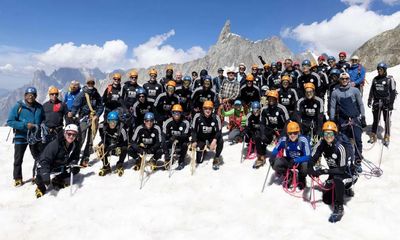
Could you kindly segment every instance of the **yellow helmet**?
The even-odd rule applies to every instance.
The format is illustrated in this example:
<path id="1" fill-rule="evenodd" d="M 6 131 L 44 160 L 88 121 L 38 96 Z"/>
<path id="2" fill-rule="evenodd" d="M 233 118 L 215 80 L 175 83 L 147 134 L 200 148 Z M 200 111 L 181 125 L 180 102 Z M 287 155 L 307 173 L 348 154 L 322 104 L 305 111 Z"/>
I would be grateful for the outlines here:
<path id="1" fill-rule="evenodd" d="M 48 92 L 49 96 L 51 94 L 59 94 L 59 89 L 58 88 L 54 86 L 50 86 Z"/>
<path id="2" fill-rule="evenodd" d="M 115 79 L 121 79 L 121 74 L 119 73 L 114 73 L 112 78 Z"/>
<path id="3" fill-rule="evenodd" d="M 173 66 L 172 65 L 168 65 L 166 69 L 168 72 L 168 70 L 172 70 L 173 72 Z"/>
<path id="4" fill-rule="evenodd" d="M 271 66 L 270 65 L 266 63 L 267 64 L 265 64 L 262 66 L 267 69 Z"/>
<path id="5" fill-rule="evenodd" d="M 278 100 L 279 96 L 278 92 L 275 90 L 270 90 L 269 92 L 268 90 L 267 97 L 273 97 Z"/>
<path id="6" fill-rule="evenodd" d="M 156 76 L 157 74 L 157 70 L 153 68 L 149 70 L 149 75 L 155 74 Z"/>
<path id="7" fill-rule="evenodd" d="M 305 83 L 304 85 L 304 89 L 311 88 L 311 89 L 315 90 L 315 85 L 312 83 Z"/>
<path id="8" fill-rule="evenodd" d="M 183 112 L 183 109 L 181 105 L 180 104 L 177 104 L 173 105 L 173 106 L 171 111 L 174 112 Z"/>
<path id="9" fill-rule="evenodd" d="M 300 127 L 298 123 L 293 121 L 290 121 L 287 125 L 287 133 L 300 132 Z"/>
<path id="10" fill-rule="evenodd" d="M 258 69 L 258 65 L 257 64 L 253 64 L 252 67 L 252 69 Z"/>
<path id="11" fill-rule="evenodd" d="M 322 129 L 324 131 L 333 131 L 337 133 L 338 131 L 338 129 L 336 123 L 332 121 L 327 121 L 323 124 Z"/>
<path id="12" fill-rule="evenodd" d="M 137 70 L 133 70 L 129 72 L 129 77 L 138 77 L 138 73 Z"/>
<path id="13" fill-rule="evenodd" d="M 246 80 L 249 81 L 254 81 L 254 76 L 252 74 L 248 74 L 246 77 Z"/>
<path id="14" fill-rule="evenodd" d="M 214 106 L 213 102 L 209 100 L 206 100 L 203 104 L 203 108 L 213 108 Z"/>

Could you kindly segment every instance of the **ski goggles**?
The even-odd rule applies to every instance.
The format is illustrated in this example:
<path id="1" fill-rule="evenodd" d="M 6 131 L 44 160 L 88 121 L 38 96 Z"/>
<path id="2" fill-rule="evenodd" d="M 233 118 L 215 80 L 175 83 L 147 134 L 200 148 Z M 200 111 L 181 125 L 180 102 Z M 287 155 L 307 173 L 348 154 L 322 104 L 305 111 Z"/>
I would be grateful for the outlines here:
<path id="1" fill-rule="evenodd" d="M 334 136 L 334 132 L 328 131 L 323 133 L 324 137 L 333 137 Z"/>
<path id="2" fill-rule="evenodd" d="M 179 117 L 182 113 L 178 111 L 172 111 L 172 115 L 179 115 Z"/>
<path id="3" fill-rule="evenodd" d="M 74 132 L 66 132 L 65 134 L 69 137 L 71 137 L 76 138 L 77 136 L 78 135 Z"/>
<path id="4" fill-rule="evenodd" d="M 117 124 L 117 120 L 109 120 L 108 123 L 111 124 L 116 125 Z"/>

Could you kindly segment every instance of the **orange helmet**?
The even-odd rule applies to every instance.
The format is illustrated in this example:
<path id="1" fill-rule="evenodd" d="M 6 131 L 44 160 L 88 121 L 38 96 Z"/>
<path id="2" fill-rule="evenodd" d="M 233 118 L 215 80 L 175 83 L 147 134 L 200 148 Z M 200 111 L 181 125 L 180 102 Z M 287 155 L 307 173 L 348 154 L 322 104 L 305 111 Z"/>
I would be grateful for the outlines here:
<path id="1" fill-rule="evenodd" d="M 279 95 L 277 91 L 275 90 L 270 90 L 269 92 L 268 90 L 267 97 L 273 97 L 278 100 Z"/>
<path id="2" fill-rule="evenodd" d="M 293 121 L 290 121 L 287 125 L 287 133 L 300 132 L 300 127 L 298 123 Z"/>
<path id="3" fill-rule="evenodd" d="M 290 76 L 288 75 L 284 75 L 283 77 L 282 75 L 281 81 L 290 81 Z"/>
<path id="4" fill-rule="evenodd" d="M 258 69 L 258 65 L 257 64 L 253 64 L 252 67 L 252 69 Z"/>
<path id="5" fill-rule="evenodd" d="M 115 79 L 121 79 L 121 74 L 119 73 L 114 73 L 112 78 Z"/>
<path id="6" fill-rule="evenodd" d="M 323 124 L 322 129 L 324 131 L 333 131 L 337 133 L 338 131 L 338 129 L 336 123 L 332 121 L 327 121 Z"/>
<path id="7" fill-rule="evenodd" d="M 214 106 L 213 102 L 209 100 L 206 100 L 203 104 L 203 108 L 213 108 Z"/>
<path id="8" fill-rule="evenodd" d="M 262 66 L 267 69 L 271 66 L 270 65 L 266 63 L 267 64 L 265 64 Z"/>
<path id="9" fill-rule="evenodd" d="M 180 104 L 177 104 L 173 105 L 173 106 L 171 111 L 174 112 L 183 112 L 183 109 L 181 105 Z"/>
<path id="10" fill-rule="evenodd" d="M 171 80 L 169 81 L 168 81 L 166 85 L 167 87 L 170 86 L 176 87 L 176 82 Z"/>
<path id="11" fill-rule="evenodd" d="M 137 70 L 133 70 L 129 72 L 129 77 L 138 77 L 138 73 Z"/>
<path id="12" fill-rule="evenodd" d="M 149 70 L 149 75 L 155 74 L 156 76 L 157 74 L 157 70 L 153 68 Z"/>
<path id="13" fill-rule="evenodd" d="M 304 89 L 311 88 L 311 89 L 315 90 L 315 85 L 312 83 L 305 83 L 304 85 Z"/>
<path id="14" fill-rule="evenodd" d="M 59 94 L 59 89 L 58 88 L 54 86 L 50 86 L 48 92 L 49 96 L 51 94 Z"/>
<path id="15" fill-rule="evenodd" d="M 251 74 L 250 74 L 246 76 L 246 80 L 249 81 L 254 81 L 254 76 Z"/>

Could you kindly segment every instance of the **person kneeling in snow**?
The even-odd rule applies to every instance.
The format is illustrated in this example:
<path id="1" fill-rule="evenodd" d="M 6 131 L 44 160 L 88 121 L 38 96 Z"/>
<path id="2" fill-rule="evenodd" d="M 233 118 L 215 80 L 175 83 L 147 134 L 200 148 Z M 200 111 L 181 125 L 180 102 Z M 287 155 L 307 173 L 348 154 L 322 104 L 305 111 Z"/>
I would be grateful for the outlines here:
<path id="1" fill-rule="evenodd" d="M 351 197 L 355 195 L 351 187 L 357 179 L 357 174 L 352 174 L 355 172 L 354 161 L 354 150 L 348 138 L 342 134 L 338 134 L 338 129 L 336 124 L 332 121 L 328 121 L 323 124 L 323 139 L 320 140 L 315 147 L 311 159 L 308 163 L 308 174 L 314 177 L 318 177 L 323 174 L 329 174 L 328 180 L 326 182 L 325 188 L 329 188 L 330 190 L 323 192 L 323 201 L 327 204 L 332 204 L 332 194 L 334 194 L 333 198 L 334 202 L 334 209 L 332 222 L 339 221 L 344 212 L 343 206 L 344 198 L 344 194 Z M 323 154 L 330 169 L 325 169 L 317 168 L 315 171 L 314 167 Z"/>
<path id="2" fill-rule="evenodd" d="M 229 133 L 228 140 L 233 143 L 235 143 L 242 142 L 243 138 L 243 132 L 244 128 L 246 125 L 246 121 L 247 117 L 244 113 L 244 111 L 242 107 L 242 102 L 239 100 L 235 100 L 234 105 L 234 107 L 228 111 L 226 111 L 222 110 L 222 116 L 225 117 L 229 117 L 229 121 L 228 125 Z"/>
<path id="3" fill-rule="evenodd" d="M 64 181 L 69 175 L 71 171 L 74 175 L 78 173 L 80 169 L 78 165 L 80 151 L 79 144 L 77 140 L 78 128 L 76 124 L 69 124 L 64 128 L 63 134 L 61 133 L 51 142 L 47 145 L 41 155 L 37 164 L 37 177 L 35 181 L 37 185 L 35 192 L 37 199 L 46 193 L 47 187 L 50 183 L 50 174 L 55 173 L 57 174 L 51 181 L 52 186 L 59 189 L 69 185 Z"/>
<path id="4" fill-rule="evenodd" d="M 298 123 L 290 121 L 287 125 L 287 135 L 280 138 L 276 146 L 273 150 L 271 156 L 269 160 L 271 167 L 275 170 L 278 175 L 283 175 L 295 165 L 297 165 L 299 183 L 298 187 L 302 189 L 306 186 L 307 166 L 307 161 L 309 161 L 311 153 L 310 146 L 308 139 L 304 136 L 299 134 L 301 130 Z M 291 182 L 292 175 L 289 175 L 289 179 L 287 179 L 288 186 Z M 282 156 L 278 157 L 278 153 L 282 151 Z"/>
<path id="5" fill-rule="evenodd" d="M 101 141 L 97 146 L 102 146 L 101 158 L 103 165 L 99 172 L 99 176 L 104 176 L 109 173 L 111 173 L 111 169 L 109 159 L 112 155 L 119 156 L 116 166 L 116 171 L 120 177 L 124 172 L 123 163 L 125 159 L 127 152 L 127 144 L 128 146 L 127 137 L 127 131 L 123 128 L 123 123 L 119 121 L 119 116 L 117 111 L 113 111 L 108 113 L 107 117 L 107 121 L 99 125 L 99 130 Z"/>

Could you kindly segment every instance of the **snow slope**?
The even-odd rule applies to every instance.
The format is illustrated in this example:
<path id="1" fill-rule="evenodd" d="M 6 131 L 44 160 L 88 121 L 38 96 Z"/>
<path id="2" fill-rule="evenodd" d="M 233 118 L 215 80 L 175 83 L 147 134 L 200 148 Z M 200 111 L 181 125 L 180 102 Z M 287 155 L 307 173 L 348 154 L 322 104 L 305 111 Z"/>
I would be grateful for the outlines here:
<path id="1" fill-rule="evenodd" d="M 218 171 L 213 171 L 209 160 L 199 166 L 194 176 L 190 176 L 190 166 L 168 178 L 168 172 L 159 171 L 150 176 L 143 189 L 139 190 L 139 174 L 128 168 L 122 178 L 114 174 L 102 178 L 97 175 L 101 165 L 98 161 L 93 166 L 83 170 L 76 180 L 71 198 L 68 188 L 55 192 L 51 192 L 38 200 L 34 197 L 35 186 L 27 184 L 19 188 L 12 187 L 13 146 L 10 141 L 5 142 L 9 128 L 0 127 L 0 239 L 167 239 L 367 239 L 387 239 L 400 234 L 400 230 L 397 225 L 400 221 L 399 213 L 400 193 L 399 161 L 396 156 L 400 137 L 399 111 L 393 111 L 392 139 L 390 152 L 384 148 L 382 167 L 384 174 L 379 178 L 368 179 L 361 177 L 355 187 L 356 196 L 346 203 L 343 220 L 336 224 L 330 224 L 327 220 L 331 211 L 329 207 L 318 201 L 316 211 L 311 207 L 310 203 L 286 194 L 280 185 L 272 184 L 261 194 L 261 189 L 268 167 L 252 170 L 253 161 L 247 160 L 240 165 L 240 155 L 241 145 L 230 146 L 225 142 L 223 154 L 225 165 Z M 370 151 L 364 151 L 364 156 L 373 162 L 378 163 L 381 148 L 380 141 Z M 23 166 L 23 173 L 26 179 L 30 177 L 33 159 L 27 152 Z M 400 65 L 388 70 L 400 82 Z M 372 124 L 371 110 L 367 108 L 367 123 Z M 371 147 L 365 142 L 368 138 L 364 135 L 364 148 Z M 368 84 L 364 97 L 365 103 L 369 89 Z M 367 74 L 370 80 L 377 72 Z M 400 109 L 398 100 L 394 108 Z M 318 200 L 322 194 L 316 190 Z M 129 161 L 126 166 L 132 166 Z"/>

